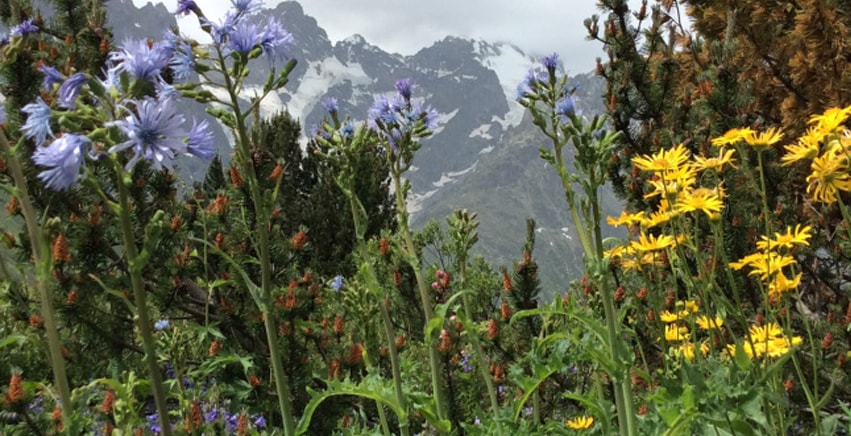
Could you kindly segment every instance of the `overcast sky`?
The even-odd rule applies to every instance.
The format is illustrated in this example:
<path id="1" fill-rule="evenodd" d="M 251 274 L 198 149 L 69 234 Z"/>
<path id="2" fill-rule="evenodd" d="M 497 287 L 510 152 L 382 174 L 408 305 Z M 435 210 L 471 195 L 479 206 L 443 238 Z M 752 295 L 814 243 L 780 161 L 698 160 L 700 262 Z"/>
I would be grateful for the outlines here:
<path id="1" fill-rule="evenodd" d="M 302 0 L 302 4 L 307 15 L 313 16 L 334 42 L 356 33 L 363 35 L 368 41 L 387 51 L 409 55 L 449 35 L 513 43 L 528 53 L 540 55 L 558 52 L 568 73 L 586 72 L 593 69 L 595 58 L 603 54 L 599 42 L 587 41 L 583 20 L 598 12 L 595 0 L 321 0 Z M 222 0 L 196 0 L 208 16 L 219 17 L 229 8 L 231 2 Z M 195 22 L 189 18 L 179 20 L 182 29 L 189 32 Z M 171 10 L 175 8 L 176 0 L 164 0 L 164 4 Z M 140 7 L 150 0 L 133 0 Z M 279 1 L 265 0 L 266 5 L 272 6 Z M 639 5 L 641 0 L 629 0 L 634 5 Z"/>

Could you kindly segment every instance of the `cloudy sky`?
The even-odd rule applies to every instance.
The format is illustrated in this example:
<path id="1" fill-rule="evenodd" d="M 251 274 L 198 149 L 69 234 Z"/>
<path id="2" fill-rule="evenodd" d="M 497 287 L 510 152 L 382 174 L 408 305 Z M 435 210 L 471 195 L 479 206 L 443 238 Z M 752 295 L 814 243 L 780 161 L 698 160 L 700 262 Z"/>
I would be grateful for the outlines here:
<path id="1" fill-rule="evenodd" d="M 595 58 L 602 55 L 600 43 L 585 40 L 586 32 L 582 21 L 598 11 L 595 0 L 329 0 L 302 0 L 302 4 L 307 15 L 313 16 L 334 42 L 356 33 L 363 35 L 368 41 L 388 51 L 409 55 L 449 35 L 513 43 L 528 53 L 542 55 L 557 52 L 569 74 L 593 70 Z M 207 16 L 216 17 L 223 15 L 230 5 L 229 1 L 219 0 L 211 1 L 197 0 Z M 195 22 L 189 18 L 178 21 L 182 28 L 187 32 Z M 175 9 L 176 0 L 164 0 L 164 4 L 171 10 Z M 133 0 L 140 7 L 150 0 Z M 279 1 L 265 0 L 267 5 L 272 6 Z M 629 0 L 634 5 L 640 5 L 640 0 Z"/>

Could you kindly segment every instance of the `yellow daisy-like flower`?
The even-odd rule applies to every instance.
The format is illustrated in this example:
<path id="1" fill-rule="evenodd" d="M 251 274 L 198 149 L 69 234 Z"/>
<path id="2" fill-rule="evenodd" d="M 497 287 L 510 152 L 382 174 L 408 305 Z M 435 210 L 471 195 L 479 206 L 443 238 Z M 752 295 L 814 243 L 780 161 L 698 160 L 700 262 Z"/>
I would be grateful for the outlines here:
<path id="1" fill-rule="evenodd" d="M 820 138 L 817 139 L 817 133 L 811 133 L 812 129 L 807 134 L 799 138 L 798 144 L 786 145 L 785 148 L 787 153 L 781 157 L 782 165 L 784 166 L 788 166 L 800 161 L 813 159 L 818 156 Z"/>
<path id="2" fill-rule="evenodd" d="M 727 150 L 722 150 L 718 157 L 705 158 L 703 157 L 695 157 L 694 162 L 694 167 L 701 171 L 706 170 L 712 170 L 718 172 L 723 171 L 724 166 L 728 165 L 735 169 L 736 167 L 733 163 L 734 161 L 733 156 L 736 150 L 732 149 Z"/>
<path id="3" fill-rule="evenodd" d="M 743 138 L 748 145 L 757 150 L 763 150 L 780 141 L 783 137 L 783 133 L 777 128 L 770 128 L 764 132 L 760 133 L 753 132 Z"/>
<path id="4" fill-rule="evenodd" d="M 650 156 L 640 156 L 632 159 L 633 164 L 640 170 L 649 171 L 668 171 L 675 170 L 688 161 L 689 157 L 689 153 L 681 143 L 676 146 L 667 150 L 663 149 L 657 153 Z"/>
<path id="5" fill-rule="evenodd" d="M 615 260 L 622 259 L 626 255 L 630 254 L 629 246 L 624 245 L 620 245 L 604 251 L 603 256 L 606 259 L 611 260 Z"/>
<path id="6" fill-rule="evenodd" d="M 588 429 L 592 426 L 594 422 L 594 418 L 590 416 L 582 416 L 570 420 L 566 420 L 565 423 L 569 428 L 576 430 L 584 430 Z"/>
<path id="7" fill-rule="evenodd" d="M 809 240 L 811 237 L 812 226 L 806 226 L 802 228 L 798 223 L 793 231 L 791 227 L 787 227 L 785 234 L 775 233 L 775 238 L 772 239 L 765 236 L 761 236 L 761 240 L 756 243 L 757 248 L 761 250 L 772 249 L 778 247 L 791 248 L 796 245 L 809 245 Z"/>
<path id="8" fill-rule="evenodd" d="M 728 265 L 735 270 L 740 270 L 747 266 L 752 269 L 747 275 L 759 275 L 761 280 L 766 281 L 776 273 L 780 271 L 785 267 L 797 263 L 792 256 L 784 255 L 769 251 L 756 253 L 746 256 L 738 262 L 732 262 Z"/>
<path id="9" fill-rule="evenodd" d="M 707 189 L 700 189 L 689 192 L 683 192 L 678 197 L 676 207 L 681 212 L 686 212 L 701 211 L 711 217 L 716 214 L 719 214 L 723 208 L 723 203 L 719 197 Z"/>
<path id="10" fill-rule="evenodd" d="M 672 323 L 677 321 L 682 318 L 680 318 L 677 313 L 673 313 L 667 310 L 664 310 L 660 315 L 660 320 L 664 323 Z"/>
<path id="11" fill-rule="evenodd" d="M 666 341 L 671 342 L 689 341 L 690 335 L 687 327 L 681 327 L 674 324 L 667 324 L 665 327 L 665 337 Z"/>
<path id="12" fill-rule="evenodd" d="M 790 339 L 784 336 L 782 330 L 777 323 L 769 323 L 763 326 L 751 326 L 750 330 L 750 340 L 745 340 L 742 347 L 749 358 L 766 356 L 771 357 L 779 357 L 789 352 L 791 348 L 802 343 L 801 337 L 795 336 Z M 731 356 L 735 356 L 736 345 L 727 345 L 728 352 Z"/>
<path id="13" fill-rule="evenodd" d="M 793 290 L 798 288 L 802 277 L 802 272 L 790 279 L 782 272 L 774 276 L 774 277 L 768 285 L 768 290 L 769 296 L 779 296 L 786 292 Z"/>
<path id="14" fill-rule="evenodd" d="M 708 317 L 703 314 L 695 319 L 695 322 L 701 330 L 708 330 L 719 329 L 724 324 L 724 320 L 717 316 L 713 319 Z"/>
<path id="15" fill-rule="evenodd" d="M 851 106 L 843 108 L 836 107 L 827 109 L 823 114 L 814 116 L 810 118 L 809 123 L 816 126 L 815 127 L 818 131 L 824 134 L 828 134 L 833 132 L 846 121 L 851 113 Z"/>
<path id="16" fill-rule="evenodd" d="M 675 242 L 674 238 L 668 235 L 660 235 L 657 237 L 653 235 L 649 235 L 649 236 L 642 232 L 639 237 L 639 241 L 632 241 L 631 246 L 635 251 L 641 253 L 645 252 L 662 250 L 666 248 L 674 246 Z"/>
<path id="17" fill-rule="evenodd" d="M 813 200 L 823 202 L 829 204 L 836 202 L 836 194 L 837 190 L 847 191 L 851 190 L 851 178 L 848 173 L 848 164 L 846 158 L 834 152 L 828 152 L 814 159 L 811 165 L 812 173 L 806 177 L 806 181 L 808 182 L 807 193 L 812 195 Z"/>
<path id="18" fill-rule="evenodd" d="M 721 147 L 723 146 L 735 144 L 745 139 L 746 137 L 755 133 L 752 129 L 748 128 L 744 128 L 742 129 L 732 129 L 730 130 L 720 137 L 715 138 L 711 141 L 713 145 Z"/>
<path id="19" fill-rule="evenodd" d="M 608 224 L 614 227 L 618 227 L 623 225 L 630 226 L 636 224 L 641 224 L 645 219 L 644 212 L 642 211 L 632 214 L 623 211 L 621 215 L 617 218 L 611 217 L 606 218 Z"/>
<path id="20" fill-rule="evenodd" d="M 679 356 L 683 356 L 687 360 L 691 361 L 695 355 L 695 344 L 692 342 L 687 342 L 678 345 L 674 350 L 675 354 Z M 703 356 L 707 355 L 710 349 L 706 342 L 702 342 L 699 346 L 700 351 Z"/>
<path id="21" fill-rule="evenodd" d="M 699 311 L 699 307 L 696 301 L 694 300 L 686 300 L 684 301 L 678 302 L 676 303 L 678 307 L 682 306 L 688 311 L 695 313 Z"/>

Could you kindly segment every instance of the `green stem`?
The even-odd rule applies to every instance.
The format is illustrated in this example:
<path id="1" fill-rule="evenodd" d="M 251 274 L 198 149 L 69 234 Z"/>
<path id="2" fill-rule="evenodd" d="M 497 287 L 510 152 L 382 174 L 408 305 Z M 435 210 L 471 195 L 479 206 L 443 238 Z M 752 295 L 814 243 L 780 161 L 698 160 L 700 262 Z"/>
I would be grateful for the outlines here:
<path id="1" fill-rule="evenodd" d="M 62 404 L 62 417 L 66 427 L 70 432 L 72 425 L 71 418 L 74 414 L 74 408 L 71 399 L 71 393 L 65 367 L 65 363 L 61 353 L 61 344 L 53 304 L 48 287 L 51 258 L 45 257 L 46 247 L 46 241 L 37 220 L 35 211 L 28 193 L 28 185 L 21 166 L 16 154 L 10 147 L 4 130 L 0 126 L 0 148 L 7 157 L 7 164 L 15 184 L 22 212 L 32 246 L 33 258 L 36 268 L 36 288 L 39 294 L 42 317 L 47 338 L 49 356 L 54 378 Z"/>
<path id="2" fill-rule="evenodd" d="M 146 291 L 142 281 L 141 267 L 137 262 L 138 253 L 134 234 L 131 223 L 129 194 L 125 179 L 126 173 L 119 163 L 115 162 L 117 178 L 116 182 L 119 195 L 119 215 L 129 275 L 136 308 L 136 323 L 142 338 L 143 346 L 151 384 L 152 392 L 157 410 L 163 435 L 168 436 L 172 435 L 166 398 L 156 352 L 156 342 L 154 338 L 147 306 Z"/>
<path id="3" fill-rule="evenodd" d="M 388 343 L 388 352 L 390 356 L 392 373 L 397 400 L 401 408 L 407 412 L 406 400 L 402 388 L 402 381 L 397 347 L 395 341 L 393 327 L 388 308 L 389 303 L 389 299 L 385 298 L 384 304 L 381 305 L 381 313 Z M 410 431 L 407 417 L 399 416 L 400 433 L 404 436 L 410 435 Z"/>
<path id="4" fill-rule="evenodd" d="M 381 425 L 382 431 L 385 436 L 389 436 L 391 435 L 384 408 L 383 404 L 379 401 L 375 400 L 375 404 L 378 412 L 380 425 Z M 367 371 L 376 375 L 380 377 L 380 372 L 377 367 L 372 360 L 371 353 L 365 352 L 363 354 L 367 367 Z"/>
<path id="5" fill-rule="evenodd" d="M 479 372 L 481 377 L 485 383 L 490 401 L 493 417 L 493 421 L 497 423 L 499 432 L 501 432 L 501 427 L 498 420 L 499 412 L 499 407 L 495 387 L 494 389 L 493 381 L 485 364 L 485 356 L 483 348 L 479 340 L 478 334 L 474 332 L 469 332 L 468 337 L 473 346 L 476 360 L 475 364 L 479 368 Z M 464 251 L 459 261 L 459 277 L 462 290 L 466 288 L 466 251 Z M 469 322 L 473 321 L 471 305 L 469 300 L 470 294 L 463 294 L 462 299 L 464 308 L 465 316 Z M 536 407 L 536 414 L 538 410 Z"/>
<path id="6" fill-rule="evenodd" d="M 424 315 L 424 331 L 433 316 L 433 311 L 429 295 L 429 289 L 425 282 L 416 248 L 408 222 L 408 214 L 401 182 L 401 171 L 398 159 L 393 161 L 392 173 L 395 191 L 397 214 L 399 221 L 399 229 L 401 230 L 404 242 L 404 248 L 414 271 L 416 279 Z M 440 372 L 440 362 L 435 343 L 428 347 L 433 391 L 439 419 L 444 421 L 447 417 Z M 428 343 L 429 338 L 425 338 Z"/>
<path id="7" fill-rule="evenodd" d="M 284 370 L 282 357 L 278 345 L 277 329 L 274 322 L 274 316 L 270 309 L 272 300 L 271 266 L 268 229 L 265 222 L 259 222 L 265 219 L 266 213 L 258 180 L 250 154 L 251 150 L 250 139 L 246 126 L 246 115 L 241 112 L 235 83 L 227 72 L 226 64 L 219 47 L 216 47 L 225 82 L 233 109 L 236 122 L 236 151 L 239 157 L 238 161 L 249 185 L 256 219 L 255 232 L 257 236 L 261 271 L 261 283 L 263 307 L 260 308 L 264 316 L 264 323 L 276 387 L 280 412 L 282 416 L 284 427 L 284 435 L 289 436 L 294 436 L 296 427 L 292 411 L 289 382 Z"/>

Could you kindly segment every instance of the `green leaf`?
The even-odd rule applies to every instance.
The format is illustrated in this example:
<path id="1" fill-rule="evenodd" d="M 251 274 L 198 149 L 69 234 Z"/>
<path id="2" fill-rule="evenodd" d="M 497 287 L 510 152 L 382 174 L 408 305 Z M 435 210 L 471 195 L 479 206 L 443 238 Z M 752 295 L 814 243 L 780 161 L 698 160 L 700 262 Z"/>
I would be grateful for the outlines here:
<path id="1" fill-rule="evenodd" d="M 737 341 L 735 349 L 735 356 L 734 360 L 736 364 L 741 370 L 745 371 L 749 370 L 752 365 L 752 362 L 746 353 L 742 344 Z"/>
<path id="2" fill-rule="evenodd" d="M 13 334 L 8 336 L 0 342 L 0 349 L 4 348 L 12 344 L 21 344 L 27 342 L 27 336 L 20 334 Z"/>

